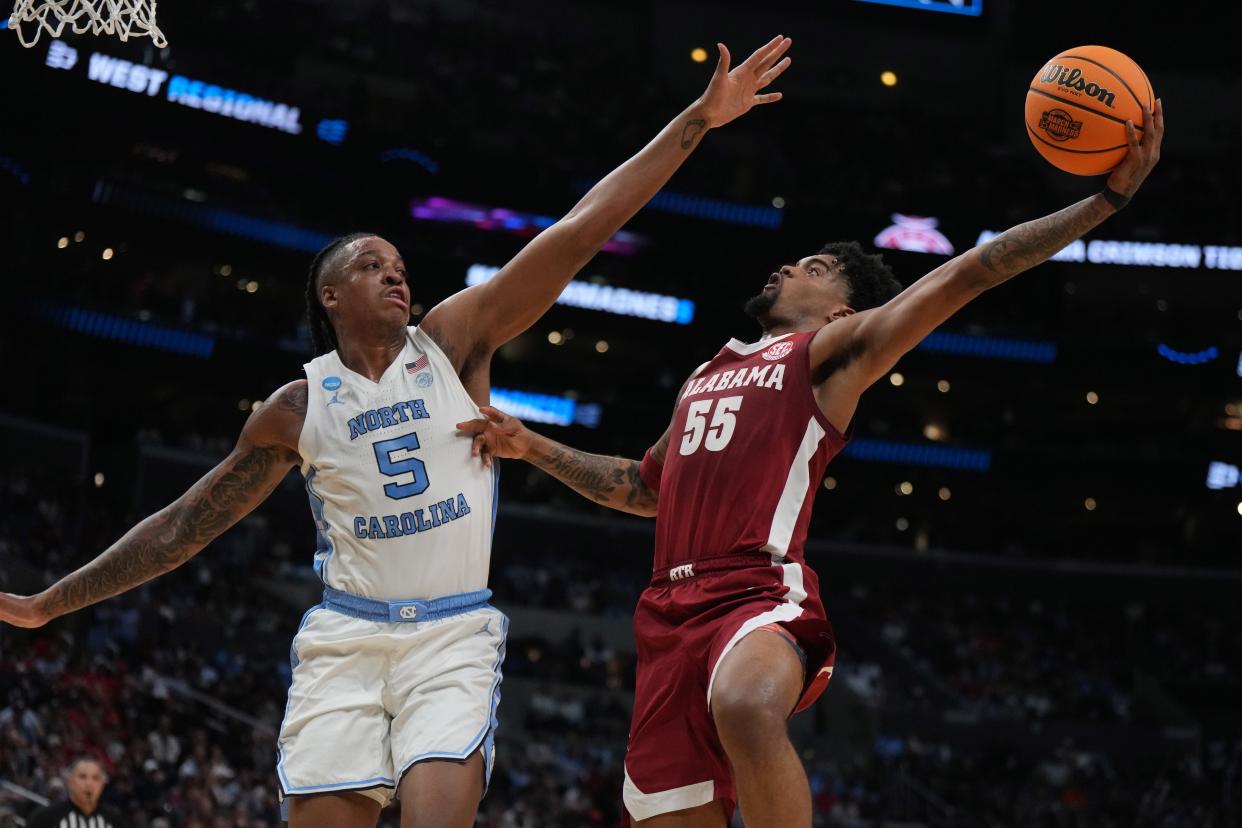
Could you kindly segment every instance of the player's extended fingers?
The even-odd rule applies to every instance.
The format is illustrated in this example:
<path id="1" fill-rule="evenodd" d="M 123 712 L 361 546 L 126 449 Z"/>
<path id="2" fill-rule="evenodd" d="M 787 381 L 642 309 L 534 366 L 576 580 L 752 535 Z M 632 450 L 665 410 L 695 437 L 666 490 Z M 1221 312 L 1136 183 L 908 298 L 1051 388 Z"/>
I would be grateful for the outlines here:
<path id="1" fill-rule="evenodd" d="M 508 415 L 493 406 L 486 405 L 480 407 L 480 410 L 491 422 L 499 424 L 503 422 Z"/>
<path id="2" fill-rule="evenodd" d="M 782 96 L 782 93 L 778 92 L 756 95 L 754 99 L 754 104 L 759 105 L 771 103 L 781 100 Z"/>
<path id="3" fill-rule="evenodd" d="M 788 68 L 791 63 L 791 58 L 785 57 L 765 72 L 760 78 L 756 88 L 761 89 L 767 86 L 784 72 Z"/>
<path id="4" fill-rule="evenodd" d="M 1130 151 L 1137 151 L 1140 147 L 1140 140 L 1133 121 L 1127 120 L 1125 124 L 1125 128 L 1127 141 Z"/>
<path id="5" fill-rule="evenodd" d="M 475 419 L 457 423 L 455 427 L 458 431 L 468 435 L 477 434 L 487 428 L 489 421 L 485 419 Z"/>
<path id="6" fill-rule="evenodd" d="M 1158 146 L 1163 137 L 1164 131 L 1164 120 L 1162 104 L 1162 99 L 1156 99 L 1153 115 L 1154 130 L 1156 142 Z"/>
<path id="7" fill-rule="evenodd" d="M 754 51 L 738 68 L 751 70 L 759 74 L 770 62 L 770 55 L 783 43 L 784 39 L 782 35 L 777 35 L 768 42 Z"/>

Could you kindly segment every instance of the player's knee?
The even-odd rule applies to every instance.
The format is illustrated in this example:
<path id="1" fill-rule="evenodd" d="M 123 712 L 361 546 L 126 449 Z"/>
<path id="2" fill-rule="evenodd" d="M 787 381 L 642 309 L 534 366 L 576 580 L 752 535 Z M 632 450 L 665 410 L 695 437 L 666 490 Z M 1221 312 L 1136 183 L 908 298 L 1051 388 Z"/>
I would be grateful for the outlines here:
<path id="1" fill-rule="evenodd" d="M 717 686 L 713 689 L 712 712 L 718 733 L 727 751 L 732 752 L 732 747 L 753 747 L 787 740 L 786 727 L 788 712 L 775 689 L 749 685 Z M 762 685 L 770 682 L 766 677 L 758 680 L 755 684 Z"/>

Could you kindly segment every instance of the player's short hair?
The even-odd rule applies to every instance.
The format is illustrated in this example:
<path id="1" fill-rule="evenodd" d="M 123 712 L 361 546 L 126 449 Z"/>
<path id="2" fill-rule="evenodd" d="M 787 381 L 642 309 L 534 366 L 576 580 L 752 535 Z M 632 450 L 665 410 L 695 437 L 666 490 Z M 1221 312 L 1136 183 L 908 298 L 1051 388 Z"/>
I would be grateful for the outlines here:
<path id="1" fill-rule="evenodd" d="M 338 341 L 330 319 L 319 298 L 321 282 L 329 264 L 337 252 L 348 244 L 363 238 L 373 237 L 377 234 L 366 232 L 354 232 L 337 238 L 331 241 L 316 254 L 310 266 L 306 288 L 306 302 L 307 316 L 315 357 L 338 349 Z"/>
<path id="2" fill-rule="evenodd" d="M 868 254 L 856 240 L 826 243 L 819 252 L 820 255 L 832 255 L 840 265 L 850 291 L 848 301 L 852 310 L 859 311 L 881 306 L 899 294 L 903 288 L 880 254 Z"/>

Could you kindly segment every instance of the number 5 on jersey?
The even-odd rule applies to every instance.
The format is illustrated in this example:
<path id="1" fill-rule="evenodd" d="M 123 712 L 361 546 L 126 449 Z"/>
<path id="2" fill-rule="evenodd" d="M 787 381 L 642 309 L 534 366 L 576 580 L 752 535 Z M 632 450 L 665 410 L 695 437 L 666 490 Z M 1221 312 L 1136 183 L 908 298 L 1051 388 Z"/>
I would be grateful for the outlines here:
<path id="1" fill-rule="evenodd" d="M 411 432 L 398 438 L 374 442 L 373 448 L 380 473 L 392 477 L 408 473 L 413 475 L 413 480 L 408 483 L 388 483 L 383 486 L 384 493 L 391 499 L 401 499 L 420 494 L 428 488 L 429 482 L 424 461 L 408 456 L 395 460 L 393 454 L 401 449 L 411 453 L 420 447 L 416 433 Z"/>
<path id="2" fill-rule="evenodd" d="M 727 446 L 734 432 L 736 424 L 736 413 L 741 407 L 743 396 L 732 396 L 718 399 L 697 400 L 691 403 L 687 412 L 686 429 L 679 448 L 681 455 L 691 455 L 702 446 L 710 451 L 719 452 Z M 707 418 L 710 412 L 710 424 Z"/>

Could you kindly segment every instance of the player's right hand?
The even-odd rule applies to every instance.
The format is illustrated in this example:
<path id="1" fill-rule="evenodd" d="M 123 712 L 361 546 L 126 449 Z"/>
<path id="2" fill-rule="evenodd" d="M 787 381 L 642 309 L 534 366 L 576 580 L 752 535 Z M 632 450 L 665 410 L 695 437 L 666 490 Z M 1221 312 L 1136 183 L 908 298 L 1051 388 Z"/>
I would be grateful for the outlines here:
<path id="1" fill-rule="evenodd" d="M 471 455 L 482 459 L 484 466 L 491 467 L 492 457 L 523 459 L 529 450 L 532 434 L 521 421 L 491 406 L 483 406 L 479 409 L 487 419 L 477 419 L 462 422 L 455 425 L 459 432 L 472 437 Z"/>
<path id="2" fill-rule="evenodd" d="M 6 593 L 0 593 L 0 622 L 23 628 L 36 628 L 42 626 L 51 620 L 51 616 L 42 608 L 39 596 L 22 596 Z"/>

